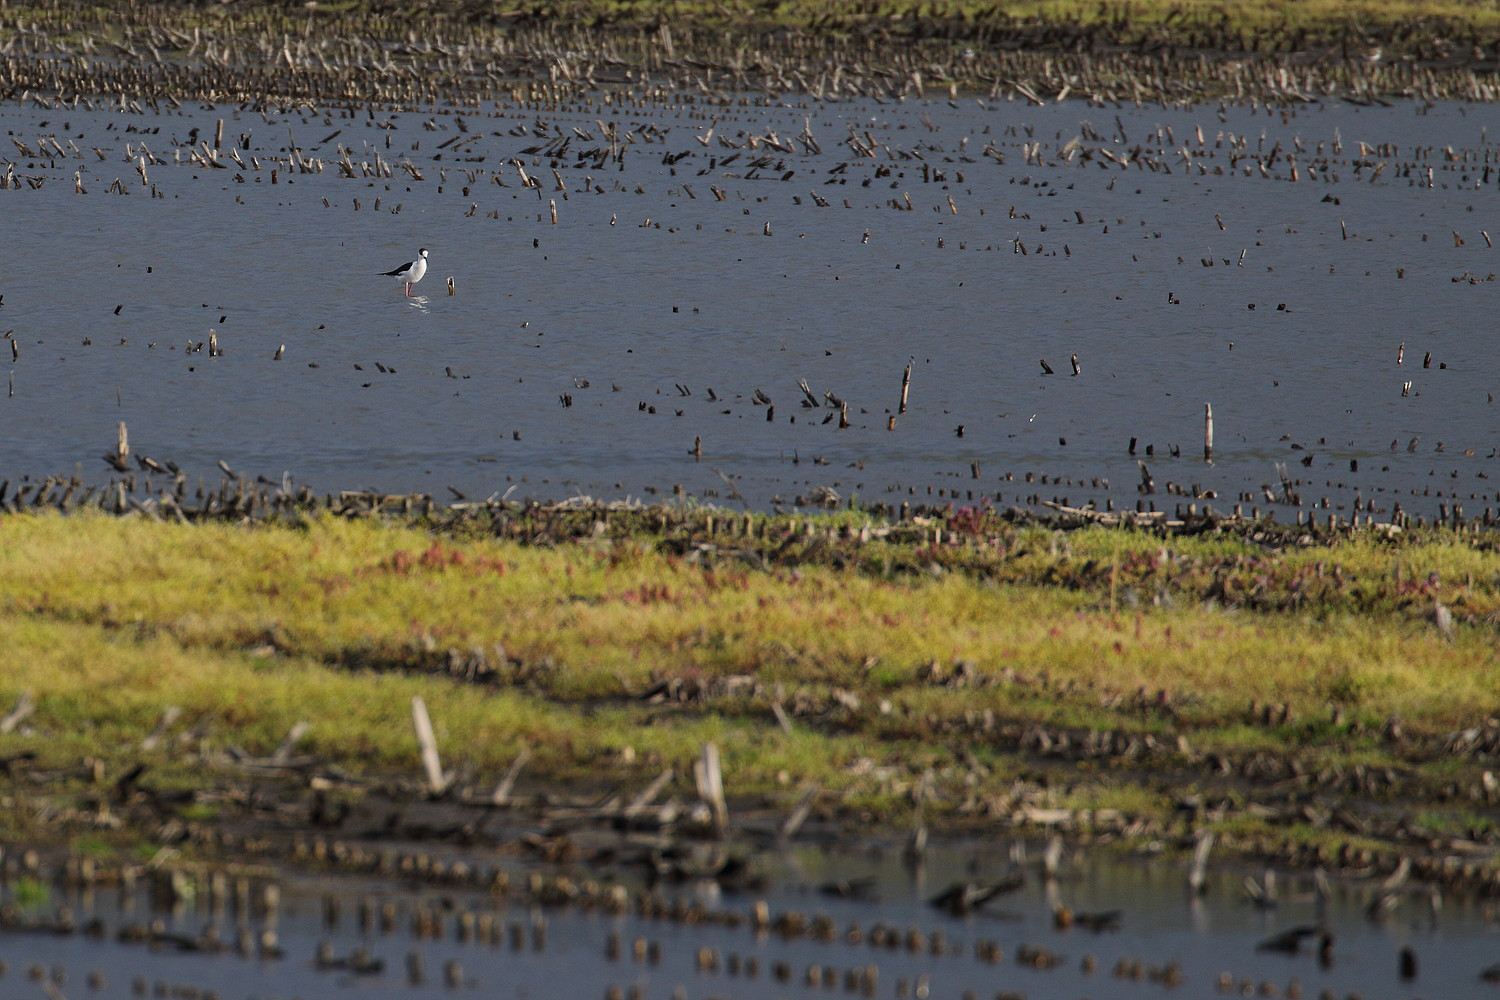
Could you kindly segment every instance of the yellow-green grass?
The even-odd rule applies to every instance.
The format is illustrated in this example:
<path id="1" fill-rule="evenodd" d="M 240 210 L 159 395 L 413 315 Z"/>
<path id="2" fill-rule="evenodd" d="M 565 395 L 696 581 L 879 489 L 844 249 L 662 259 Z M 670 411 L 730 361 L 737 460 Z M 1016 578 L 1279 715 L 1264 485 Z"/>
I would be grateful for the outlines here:
<path id="1" fill-rule="evenodd" d="M 1107 531 L 1075 533 L 1051 554 L 1022 538 L 1002 565 L 1006 581 L 975 580 L 962 573 L 886 578 L 814 565 L 765 571 L 724 564 L 709 569 L 651 551 L 636 539 L 543 549 L 483 539 L 434 539 L 416 528 L 326 518 L 303 528 L 160 525 L 137 519 L 24 517 L 0 525 L 0 608 L 17 626 L 71 623 L 96 642 L 157 641 L 195 655 L 236 656 L 281 679 L 301 657 L 332 666 L 396 668 L 475 649 L 544 668 L 540 681 L 553 697 L 570 700 L 628 695 L 662 675 L 754 675 L 765 683 L 911 686 L 928 661 L 973 660 L 983 672 L 1011 670 L 1128 692 L 1142 686 L 1192 698 L 1193 715 L 1267 698 L 1307 710 L 1334 703 L 1456 727 L 1500 690 L 1500 679 L 1472 667 L 1494 649 L 1490 629 L 1465 630 L 1450 642 L 1418 616 L 1350 614 L 1325 594 L 1326 613 L 1268 616 L 1201 608 L 1190 592 L 1172 609 L 1150 607 L 1158 584 L 1203 586 L 1213 565 L 1240 542 L 1182 543 L 1165 553 L 1161 541 Z M 1456 582 L 1449 601 L 1491 606 L 1494 586 L 1468 582 L 1500 568 L 1495 554 L 1444 541 L 1401 552 L 1369 542 L 1268 556 L 1251 573 L 1289 581 L 1316 565 L 1368 589 L 1432 573 Z M 1023 581 L 1066 578 L 1081 560 L 1094 560 L 1097 591 Z M 1110 559 L 1116 564 L 1113 613 L 1102 600 Z M 48 654 L 77 671 L 76 655 L 64 646 Z M 131 676 L 132 691 L 152 690 L 151 677 Z M 1127 567 L 1140 557 L 1158 560 L 1156 568 Z M 1137 591 L 1121 596 L 1126 576 Z"/>
<path id="2" fill-rule="evenodd" d="M 1375 737 L 1375 727 L 1396 716 L 1408 734 L 1428 741 L 1483 720 L 1500 700 L 1492 609 L 1500 560 L 1486 543 L 1445 533 L 1399 543 L 1372 532 L 1344 542 L 1271 548 L 1240 535 L 1173 539 L 1123 530 L 1043 531 L 970 514 L 887 538 L 807 534 L 803 521 L 759 519 L 759 539 L 690 548 L 642 525 L 537 545 L 404 523 L 319 517 L 295 524 L 168 524 L 137 518 L 27 514 L 0 519 L 0 633 L 7 635 L 0 712 L 29 690 L 38 712 L 0 742 L 0 756 L 28 751 L 59 773 L 59 793 L 87 791 L 80 762 L 104 760 L 107 780 L 143 758 L 160 781 L 183 787 L 218 781 L 216 750 L 268 754 L 298 720 L 312 725 L 298 749 L 368 777 L 417 774 L 410 701 L 421 694 L 436 724 L 443 762 L 479 787 L 495 780 L 523 748 L 534 752 L 526 779 L 555 791 L 637 783 L 673 766 L 688 789 L 691 761 L 708 740 L 720 744 L 732 795 L 783 807 L 811 782 L 859 813 L 895 821 L 915 806 L 924 772 L 951 804 L 963 796 L 1000 798 L 1036 764 L 1014 746 L 1021 728 L 1122 733 L 1221 755 L 1298 754 L 1308 768 L 1397 765 L 1420 773 L 1424 761 Z M 1143 763 L 1117 766 L 1108 757 L 1060 767 L 1049 795 L 1069 808 L 1169 810 Z M 169 705 L 184 711 L 164 749 L 143 753 L 139 744 Z M 1212 594 L 1269 580 L 1259 603 L 1233 611 Z M 1444 633 L 1429 618 L 1437 600 L 1456 609 L 1457 626 Z M 1469 780 L 1461 765 L 1432 763 L 1432 781 Z M 1257 723 L 1250 705 L 1286 705 L 1287 719 Z M 640 698 L 657 682 L 675 682 L 665 701 Z M 1306 597 L 1280 600 L 1288 586 Z"/>

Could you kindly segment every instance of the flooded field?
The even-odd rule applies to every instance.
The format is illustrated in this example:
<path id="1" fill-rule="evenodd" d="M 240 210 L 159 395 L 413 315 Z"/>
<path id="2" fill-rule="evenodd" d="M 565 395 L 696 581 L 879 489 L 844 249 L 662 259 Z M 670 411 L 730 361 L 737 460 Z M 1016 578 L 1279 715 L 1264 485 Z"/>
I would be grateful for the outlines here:
<path id="1" fill-rule="evenodd" d="M 32 882 L 11 883 L 7 921 L 0 938 L 12 995 L 223 998 L 349 995 L 663 998 L 845 996 L 942 998 L 1060 996 L 1466 997 L 1490 995 L 1497 938 L 1493 914 L 1472 904 L 1409 892 L 1381 910 L 1379 885 L 1336 882 L 1321 903 L 1310 879 L 1283 877 L 1272 904 L 1253 905 L 1238 873 L 1213 875 L 1202 898 L 1189 898 L 1179 864 L 1069 857 L 1053 882 L 1005 846 L 934 849 L 925 865 L 913 869 L 892 852 L 853 850 L 832 855 L 809 847 L 773 852 L 751 863 L 751 884 L 727 889 L 708 879 L 645 889 L 629 875 L 587 898 L 586 873 L 544 866 L 531 882 L 513 859 L 498 864 L 507 886 L 495 892 L 419 885 L 424 879 L 282 881 L 259 875 L 145 875 L 134 888 L 58 889 L 50 898 Z M 1022 885 L 963 915 L 930 905 L 949 886 L 1017 881 Z M 591 905 L 559 904 L 543 887 L 569 886 Z M 493 880 L 489 858 L 469 856 L 476 871 Z M 1074 919 L 1070 927 L 1054 915 L 1064 906 Z M 1325 947 L 1315 929 L 1331 931 Z"/>
<path id="2" fill-rule="evenodd" d="M 1404 15 L 1374 24 L 1240 21 L 1241 11 L 1039 21 L 941 8 L 885 19 L 848 4 L 794 23 L 656 18 L 429 6 L 418 21 L 377 5 L 132 5 L 131 18 L 68 1 L 0 8 L 0 217 L 11 264 L 0 277 L 0 357 L 8 356 L 0 503 L 127 508 L 237 519 L 351 490 L 396 495 L 383 510 L 484 498 L 702 503 L 745 509 L 930 505 L 1273 514 L 1278 520 L 1488 518 L 1500 507 L 1490 335 L 1500 179 L 1492 28 Z M 12 672 L 10 830 L 0 854 L 0 983 L 6 996 L 236 1000 L 377 995 L 670 1000 L 844 995 L 901 1000 L 1067 997 L 1487 998 L 1500 988 L 1493 845 L 1495 721 L 1481 686 L 1449 716 L 1405 720 L 1376 697 L 1382 684 L 1452 700 L 1490 633 L 1489 571 L 1432 569 L 1421 552 L 1383 588 L 1316 567 L 1166 562 L 1161 578 L 1201 576 L 1202 591 L 1125 587 L 1139 648 L 1155 641 L 1139 602 L 1237 608 L 1225 580 L 1272 609 L 1284 588 L 1302 617 L 1363 614 L 1421 641 L 1216 717 L 1184 676 L 1093 688 L 1092 663 L 1129 641 L 1108 567 L 1108 641 L 1078 655 L 1081 687 L 1015 645 L 985 662 L 858 668 L 871 689 L 782 693 L 812 660 L 791 646 L 750 656 L 717 690 L 695 656 L 720 639 L 707 629 L 641 652 L 650 684 L 539 680 L 556 665 L 547 641 L 463 645 L 441 611 L 384 616 L 413 638 L 298 647 L 276 620 L 171 648 L 207 599 L 187 585 L 191 615 L 22 592 L 7 612 L 74 659 L 97 656 L 84 695 L 120 713 L 134 682 L 95 682 L 116 652 L 159 679 L 181 669 L 233 691 L 228 660 L 259 681 L 291 668 L 422 673 L 425 695 L 463 674 L 466 733 L 567 707 L 540 730 L 566 747 L 512 796 L 529 741 L 493 792 L 478 786 L 464 753 L 505 747 L 444 733 L 459 770 L 443 773 L 423 698 L 411 699 L 427 782 L 403 779 L 369 739 L 293 760 L 307 721 L 258 758 L 247 694 L 198 711 L 180 741 L 160 742 L 183 708 L 152 704 L 149 737 L 70 708 L 68 689 L 20 690 L 56 664 Z M 739 745 L 834 733 L 856 742 L 861 697 L 884 749 L 910 740 L 912 783 L 860 753 L 852 792 L 806 784 L 789 819 L 790 768 L 764 803 L 739 786 L 726 805 L 718 744 L 681 735 L 701 719 L 749 727 Z M 752 538 L 756 519 L 687 511 L 682 544 L 753 565 L 814 535 Z M 1310 661 L 1194 633 L 1174 620 L 1142 663 Z M 570 519 L 472 505 L 443 516 L 571 545 Z M 923 852 L 901 850 L 906 828 L 878 824 L 910 806 L 937 831 Z M 643 792 L 612 788 L 650 732 L 640 759 L 664 770 Z M 1003 664 L 983 713 L 947 697 Z M 404 548 L 368 564 L 404 579 L 413 559 Z M 692 770 L 699 799 L 652 802 Z M 1049 578 L 1099 586 L 1098 560 Z M 382 774 L 365 781 L 334 763 L 345 752 Z M 593 727 L 639 727 L 617 752 Z M 427 554 L 441 571 L 463 557 L 435 543 Z M 227 579 L 217 548 L 204 579 Z"/>
<path id="3" fill-rule="evenodd" d="M 1498 507 L 1490 334 L 1500 178 L 1494 105 L 1420 102 L 1150 105 L 921 92 L 900 99 L 730 95 L 677 89 L 600 90 L 571 102 L 479 101 L 398 109 L 30 98 L 1 105 L 0 207 L 13 262 L 0 285 L 0 328 L 10 355 L 0 476 L 124 480 L 136 495 L 239 478 L 298 487 L 471 498 L 699 501 L 745 508 L 930 503 L 1270 512 L 1279 519 L 1483 515 Z M 688 839 L 601 834 L 569 862 L 529 862 L 567 839 L 540 829 L 471 849 L 443 848 L 480 877 L 443 880 L 372 831 L 390 866 L 351 877 L 250 867 L 233 874 L 143 873 L 134 887 L 66 885 L 10 871 L 0 915 L 0 961 L 17 996 L 250 998 L 380 994 L 619 998 L 1160 996 L 1487 997 L 1498 977 L 1494 905 L 1351 864 L 1330 885 L 1298 872 L 1210 871 L 1205 895 L 1189 896 L 1181 861 L 1067 852 L 1054 880 L 1009 842 L 937 847 L 916 867 L 888 845 L 828 853 L 802 843 L 706 864 L 716 878 L 683 877 Z M 412 288 L 384 274 L 423 251 L 430 267 Z M 955 887 L 967 906 L 932 905 Z M 1489 835 L 1482 816 L 1463 845 Z"/>
<path id="4" fill-rule="evenodd" d="M 904 101 L 722 98 L 680 93 L 645 102 L 603 91 L 579 103 L 441 106 L 408 112 L 29 100 L 0 108 L 8 139 L 0 202 L 14 260 L 0 289 L 0 328 L 11 341 L 4 474 L 108 480 L 118 422 L 128 425 L 132 453 L 182 470 L 190 488 L 236 474 L 328 490 L 427 492 L 437 498 L 654 499 L 675 495 L 757 509 L 798 504 L 935 502 L 1271 511 L 1276 517 L 1482 514 L 1496 503 L 1493 367 L 1488 349 L 1500 197 L 1500 119 L 1492 105 L 1117 106 L 928 96 Z M 410 297 L 385 273 L 422 249 L 431 266 Z M 1212 406 L 1213 449 L 1205 462 L 1205 406 Z"/>

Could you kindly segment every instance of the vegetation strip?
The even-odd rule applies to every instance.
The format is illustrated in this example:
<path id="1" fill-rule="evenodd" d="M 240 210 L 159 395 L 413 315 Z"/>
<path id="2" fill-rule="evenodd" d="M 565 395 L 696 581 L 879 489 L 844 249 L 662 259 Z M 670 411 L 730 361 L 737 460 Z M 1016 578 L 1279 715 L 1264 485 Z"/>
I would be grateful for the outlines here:
<path id="1" fill-rule="evenodd" d="M 967 95 L 1041 103 L 1071 97 L 1107 106 L 1127 102 L 1384 102 L 1392 99 L 1489 101 L 1497 98 L 1500 13 L 1480 3 L 1249 4 L 1210 0 L 1184 4 L 1043 2 L 995 5 L 954 2 L 767 5 L 569 0 L 516 7 L 456 0 L 425 4 L 418 20 L 403 3 L 201 5 L 163 2 L 134 4 L 126 21 L 107 5 L 58 0 L 0 6 L 0 30 L 9 40 L 0 59 L 0 96 L 145 103 L 207 100 L 261 107 L 300 102 L 364 108 L 499 100 L 565 101 L 607 87 L 626 86 L 645 98 L 662 99 L 675 92 L 704 103 L 770 98 L 793 92 L 830 100 Z"/>
<path id="2" fill-rule="evenodd" d="M 139 851 L 142 837 L 181 841 L 195 828 L 235 829 L 254 820 L 255 797 L 236 793 L 257 761 L 285 800 L 326 813 L 375 793 L 495 805 L 502 776 L 509 808 L 556 806 L 559 790 L 636 794 L 667 772 L 665 793 L 694 801 L 692 770 L 708 744 L 718 749 L 731 813 L 784 817 L 806 800 L 815 830 L 876 822 L 892 829 L 1061 831 L 1083 841 L 1159 842 L 1186 851 L 1204 829 L 1230 850 L 1307 866 L 1390 869 L 1407 857 L 1420 877 L 1494 890 L 1494 756 L 1500 752 L 1494 622 L 1500 603 L 1497 535 L 1355 529 L 1321 539 L 1295 529 L 1223 523 L 1188 534 L 1018 519 L 974 508 L 893 523 L 856 512 L 801 518 L 667 507 L 618 510 L 489 505 L 481 515 L 290 516 L 262 522 L 164 523 L 144 517 L 26 511 L 0 520 L 0 618 L 17 670 L 0 683 L 0 704 L 18 707 L 0 726 L 8 795 L 33 807 L 8 811 L 11 839 Z M 450 782 L 422 780 L 412 698 L 423 699 Z"/>

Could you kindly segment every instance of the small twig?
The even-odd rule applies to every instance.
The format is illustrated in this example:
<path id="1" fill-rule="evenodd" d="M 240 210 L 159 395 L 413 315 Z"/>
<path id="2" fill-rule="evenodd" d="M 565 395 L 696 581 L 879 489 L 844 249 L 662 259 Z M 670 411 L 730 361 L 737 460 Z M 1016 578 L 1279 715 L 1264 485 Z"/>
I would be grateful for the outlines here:
<path id="1" fill-rule="evenodd" d="M 1054 834 L 1049 840 L 1043 854 L 1041 867 L 1043 878 L 1051 882 L 1055 880 L 1060 868 L 1064 845 L 1062 837 Z"/>
<path id="2" fill-rule="evenodd" d="M 728 489 L 728 499 L 735 500 L 741 503 L 747 512 L 751 509 L 750 504 L 740 492 L 732 480 L 721 470 L 716 467 L 711 470 L 722 480 Z"/>
<path id="3" fill-rule="evenodd" d="M 1212 403 L 1205 403 L 1204 432 L 1204 460 L 1207 464 L 1212 462 L 1213 443 L 1214 433 Z"/>
<path id="4" fill-rule="evenodd" d="M 412 700 L 412 711 L 414 728 L 419 745 L 424 769 L 430 789 L 435 796 L 441 796 L 447 788 L 448 781 L 441 768 L 435 736 L 425 703 L 421 696 L 414 696 Z"/>
<path id="5" fill-rule="evenodd" d="M 714 827 L 717 834 L 721 836 L 727 831 L 728 825 L 727 805 L 725 799 L 719 750 L 715 743 L 710 742 L 703 744 L 701 758 L 694 764 L 700 798 L 707 803 L 712 811 Z"/>
<path id="6" fill-rule="evenodd" d="M 798 803 L 781 828 L 781 836 L 786 839 L 794 837 L 810 815 L 814 803 L 821 790 L 817 784 L 813 784 L 806 787 Z"/>
<path id="7" fill-rule="evenodd" d="M 521 771 L 531 758 L 532 752 L 529 747 L 523 747 L 496 787 L 491 797 L 492 803 L 497 806 L 502 806 L 508 803 L 514 785 Z"/>
<path id="8" fill-rule="evenodd" d="M 23 721 L 33 713 L 35 709 L 34 699 L 31 691 L 27 690 L 21 693 L 14 708 L 0 720 L 0 733 L 11 733 Z"/>
<path id="9" fill-rule="evenodd" d="M 627 818 L 635 816 L 644 811 L 649 806 L 672 779 L 674 775 L 673 769 L 669 768 L 658 775 L 643 791 L 633 798 L 625 808 L 624 814 Z"/>
<path id="10" fill-rule="evenodd" d="M 1214 840 L 1214 835 L 1211 831 L 1203 830 L 1198 833 L 1196 840 L 1192 862 L 1188 877 L 1188 885 L 1191 896 L 1202 896 L 1206 891 L 1206 872 L 1209 856 Z"/>
<path id="11" fill-rule="evenodd" d="M 311 728 L 309 723 L 305 721 L 300 721 L 293 726 L 270 758 L 273 763 L 280 764 L 288 760 L 295 745 Z"/>
<path id="12" fill-rule="evenodd" d="M 160 718 L 154 731 L 144 739 L 140 745 L 140 750 L 150 750 L 156 747 L 163 739 L 171 726 L 181 714 L 182 709 L 174 705 L 166 708 Z"/>

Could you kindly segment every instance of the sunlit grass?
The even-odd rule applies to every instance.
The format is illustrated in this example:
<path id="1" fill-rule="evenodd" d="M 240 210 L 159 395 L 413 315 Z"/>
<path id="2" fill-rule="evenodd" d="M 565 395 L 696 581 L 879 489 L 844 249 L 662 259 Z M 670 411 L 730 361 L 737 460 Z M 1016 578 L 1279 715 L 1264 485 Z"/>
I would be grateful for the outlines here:
<path id="1" fill-rule="evenodd" d="M 1234 536 L 1166 539 L 1142 532 L 1094 529 L 1060 533 L 971 518 L 900 541 L 805 543 L 803 522 L 761 523 L 767 563 L 727 555 L 691 561 L 643 529 L 536 547 L 470 532 L 437 534 L 418 525 L 321 517 L 298 525 L 164 524 L 138 519 L 37 514 L 0 519 L 0 620 L 12 669 L 0 674 L 0 711 L 29 690 L 38 712 L 0 746 L 62 769 L 88 758 L 150 761 L 164 783 L 202 781 L 201 762 L 232 749 L 268 755 L 300 720 L 312 726 L 297 748 L 362 775 L 417 773 L 410 701 L 421 694 L 431 712 L 445 764 L 483 788 L 527 749 L 529 779 L 561 788 L 643 780 L 671 767 L 685 788 L 703 742 L 719 743 L 734 794 L 785 803 L 811 782 L 849 808 L 893 817 L 917 807 L 919 777 L 969 784 L 964 795 L 1004 796 L 1022 760 L 986 742 L 988 732 L 1036 724 L 1076 733 L 1119 732 L 1231 755 L 1296 751 L 1311 768 L 1402 763 L 1368 734 L 1393 716 L 1413 735 L 1435 737 L 1481 720 L 1500 700 L 1495 629 L 1473 609 L 1493 607 L 1500 559 L 1486 544 L 1444 535 L 1394 542 L 1372 534 L 1352 541 L 1271 549 Z M 1080 764 L 1064 798 L 1071 807 L 1166 813 L 1162 795 L 1101 761 Z M 139 748 L 169 705 L 200 756 Z M 1436 629 L 1425 610 L 1443 599 L 1462 617 L 1449 635 Z M 1209 598 L 1230 583 L 1261 595 L 1244 607 Z M 1255 723 L 1251 707 L 1286 706 L 1285 722 Z M 959 761 L 983 758 L 987 784 L 975 788 Z M 666 681 L 676 685 L 664 702 L 640 697 Z"/>

